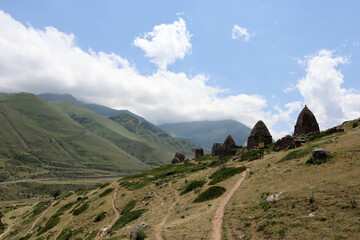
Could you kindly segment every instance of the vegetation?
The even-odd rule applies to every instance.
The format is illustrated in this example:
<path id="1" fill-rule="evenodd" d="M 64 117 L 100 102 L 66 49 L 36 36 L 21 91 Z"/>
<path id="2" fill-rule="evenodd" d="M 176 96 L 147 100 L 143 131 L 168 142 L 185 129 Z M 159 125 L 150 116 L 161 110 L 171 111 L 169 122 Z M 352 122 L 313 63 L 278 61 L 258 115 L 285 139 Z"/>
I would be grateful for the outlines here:
<path id="1" fill-rule="evenodd" d="M 120 217 L 115 223 L 112 227 L 111 230 L 114 231 L 120 229 L 126 225 L 127 224 L 137 219 L 144 213 L 148 210 L 146 209 L 138 209 L 140 210 L 136 210 L 128 212 L 127 212 Z"/>
<path id="2" fill-rule="evenodd" d="M 305 156 L 311 153 L 312 152 L 312 148 L 306 148 L 302 149 L 294 150 L 289 153 L 279 161 L 277 162 L 283 162 L 288 160 L 297 159 Z"/>
<path id="3" fill-rule="evenodd" d="M 38 236 L 46 232 L 56 226 L 60 221 L 60 216 L 64 213 L 60 212 L 58 213 L 56 213 L 48 220 L 43 228 L 41 228 L 37 235 Z"/>
<path id="4" fill-rule="evenodd" d="M 135 238 L 134 236 L 133 240 L 142 240 L 146 239 L 147 235 L 146 234 L 142 229 L 138 229 L 135 234 Z"/>
<path id="5" fill-rule="evenodd" d="M 199 180 L 194 180 L 192 181 L 191 181 L 185 185 L 185 189 L 179 194 L 181 195 L 185 194 L 194 190 L 194 189 L 202 187 L 206 182 L 207 181 Z"/>
<path id="6" fill-rule="evenodd" d="M 102 213 L 98 214 L 94 220 L 94 222 L 98 222 L 102 221 L 105 217 L 106 216 L 106 212 L 100 212 Z"/>
<path id="7" fill-rule="evenodd" d="M 123 215 L 131 211 L 135 206 L 137 202 L 137 200 L 130 200 L 123 208 L 121 212 L 121 215 Z"/>
<path id="8" fill-rule="evenodd" d="M 103 197 L 109 194 L 113 191 L 114 191 L 114 188 L 109 188 L 107 189 L 100 194 L 99 193 L 99 197 Z"/>
<path id="9" fill-rule="evenodd" d="M 202 202 L 205 201 L 214 199 L 222 195 L 226 190 L 224 187 L 217 186 L 213 186 L 211 187 L 205 191 L 199 194 L 197 198 L 193 201 L 196 203 Z"/>
<path id="10" fill-rule="evenodd" d="M 246 152 L 242 154 L 241 153 L 240 160 L 241 161 L 252 161 L 260 158 L 260 151 L 262 150 L 253 150 Z"/>
<path id="11" fill-rule="evenodd" d="M 221 168 L 211 175 L 209 178 L 212 179 L 209 183 L 209 185 L 213 185 L 217 183 L 225 180 L 229 178 L 246 170 L 246 167 L 224 167 L 222 168 Z"/>
<path id="12" fill-rule="evenodd" d="M 51 193 L 52 197 L 54 197 L 55 200 L 58 196 L 62 195 L 61 194 L 61 190 L 60 189 L 56 189 L 52 191 Z"/>
<path id="13" fill-rule="evenodd" d="M 44 201 L 40 202 L 36 205 L 35 206 L 33 209 L 32 214 L 32 216 L 35 216 L 39 214 L 49 207 L 49 205 L 50 201 Z"/>
<path id="14" fill-rule="evenodd" d="M 89 203 L 87 202 L 83 203 L 80 207 L 76 208 L 73 212 L 73 215 L 76 216 L 81 214 L 86 211 L 89 207 Z"/>

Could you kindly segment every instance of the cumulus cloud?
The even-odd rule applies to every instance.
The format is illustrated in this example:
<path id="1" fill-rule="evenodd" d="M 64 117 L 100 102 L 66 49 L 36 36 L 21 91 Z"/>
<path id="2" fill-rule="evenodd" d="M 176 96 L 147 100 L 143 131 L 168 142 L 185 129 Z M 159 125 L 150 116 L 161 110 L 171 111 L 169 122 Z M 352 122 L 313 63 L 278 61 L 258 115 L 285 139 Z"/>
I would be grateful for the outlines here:
<path id="1" fill-rule="evenodd" d="M 345 57 L 334 57 L 332 51 L 324 49 L 314 55 L 305 57 L 305 59 L 299 62 L 306 65 L 306 76 L 298 81 L 297 87 L 304 99 L 304 101 L 314 113 L 320 125 L 321 129 L 325 129 L 340 123 L 345 120 L 357 118 L 360 116 L 360 92 L 353 89 L 346 89 L 341 86 L 344 81 L 344 77 L 336 67 L 340 64 L 347 64 L 349 60 Z"/>
<path id="2" fill-rule="evenodd" d="M 178 73 L 169 71 L 161 67 L 154 73 L 150 75 L 141 75 L 129 61 L 114 53 L 95 52 L 91 50 L 85 52 L 76 45 L 74 34 L 66 34 L 53 27 L 47 27 L 41 31 L 30 26 L 25 26 L 0 10 L 0 92 L 15 92 L 24 91 L 38 94 L 48 92 L 64 94 L 69 93 L 82 101 L 101 104 L 118 109 L 127 109 L 144 117 L 155 124 L 186 121 L 232 119 L 237 120 L 251 126 L 261 119 L 267 122 L 269 129 L 273 123 L 271 113 L 264 110 L 267 106 L 266 100 L 263 96 L 242 94 L 230 95 L 222 88 L 210 86 L 207 82 L 209 77 L 204 74 L 190 76 L 182 72 Z M 190 33 L 186 30 L 184 20 L 180 19 L 170 25 L 159 25 L 154 28 L 151 41 L 145 40 L 137 43 L 147 49 L 147 55 L 152 57 L 160 66 L 165 66 L 176 59 L 184 56 L 190 49 Z M 165 41 L 162 49 L 158 49 L 160 41 Z M 169 34 L 169 40 L 163 39 Z M 176 39 L 180 33 L 180 40 Z"/>
<path id="3" fill-rule="evenodd" d="M 150 61 L 157 65 L 161 69 L 166 69 L 168 65 L 174 63 L 176 59 L 183 59 L 185 55 L 191 53 L 192 46 L 190 42 L 191 35 L 187 29 L 185 21 L 180 17 L 179 20 L 175 21 L 171 24 L 164 24 L 158 25 L 154 27 L 152 32 L 146 33 L 143 38 L 139 37 L 136 37 L 133 44 L 138 47 L 145 51 L 147 57 L 151 59 Z"/>
<path id="4" fill-rule="evenodd" d="M 242 38 L 243 41 L 249 41 L 250 39 L 250 35 L 247 29 L 239 26 L 240 25 L 235 24 L 233 27 L 232 32 L 232 38 L 236 40 L 237 39 Z"/>

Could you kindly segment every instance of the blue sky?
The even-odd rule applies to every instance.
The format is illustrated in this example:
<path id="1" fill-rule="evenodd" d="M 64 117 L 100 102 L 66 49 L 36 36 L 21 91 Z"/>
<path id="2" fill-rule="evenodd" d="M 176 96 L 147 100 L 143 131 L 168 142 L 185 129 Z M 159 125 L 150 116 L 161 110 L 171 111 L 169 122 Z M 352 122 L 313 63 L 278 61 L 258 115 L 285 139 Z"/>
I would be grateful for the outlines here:
<path id="1" fill-rule="evenodd" d="M 320 128 L 325 129 L 346 119 L 360 116 L 360 27 L 360 1 L 151 1 L 12 1 L 2 0 L 0 4 L 4 22 L 0 26 L 0 40 L 8 44 L 0 45 L 1 52 L 5 53 L 0 61 L 0 91 L 17 91 L 70 93 L 82 100 L 99 103 L 116 108 L 126 108 L 156 123 L 160 123 L 231 118 L 243 122 L 251 127 L 260 119 L 264 120 L 275 137 L 280 137 L 286 133 L 291 133 L 297 116 L 304 104 L 308 105 L 319 120 Z M 14 73 L 23 72 L 21 78 Z"/>

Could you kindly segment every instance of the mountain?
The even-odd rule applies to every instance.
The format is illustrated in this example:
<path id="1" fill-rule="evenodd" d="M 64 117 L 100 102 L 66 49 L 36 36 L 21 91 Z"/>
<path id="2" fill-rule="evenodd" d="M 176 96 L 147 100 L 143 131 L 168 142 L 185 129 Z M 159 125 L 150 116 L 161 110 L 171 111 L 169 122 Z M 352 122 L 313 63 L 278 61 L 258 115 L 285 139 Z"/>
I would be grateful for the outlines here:
<path id="1" fill-rule="evenodd" d="M 169 133 L 174 137 L 184 139 L 196 145 L 211 149 L 214 142 L 215 143 L 222 143 L 230 133 L 234 139 L 237 145 L 244 145 L 251 131 L 251 129 L 245 125 L 239 122 L 232 120 L 223 120 L 221 121 L 207 121 L 185 122 L 180 123 L 159 125 L 158 127 L 164 130 Z"/>
<path id="2" fill-rule="evenodd" d="M 49 104 L 67 115 L 73 120 L 89 131 L 107 140 L 134 157 L 149 165 L 153 165 L 157 166 L 169 163 L 176 151 L 182 151 L 192 156 L 194 151 L 194 146 L 188 142 L 175 139 L 166 133 L 160 132 L 145 121 L 140 123 L 138 118 L 123 113 L 109 118 L 98 114 L 94 112 L 85 106 L 81 106 L 69 101 L 62 100 L 55 102 L 50 102 Z"/>
<path id="3" fill-rule="evenodd" d="M 220 159 L 207 155 L 200 160 L 162 166 L 106 184 L 73 192 L 66 192 L 50 199 L 25 199 L 17 204 L 10 203 L 0 208 L 0 239 L 130 239 L 130 232 L 141 223 L 150 225 L 137 233 L 137 239 L 314 239 L 360 239 L 359 223 L 360 173 L 360 140 L 359 119 L 338 126 L 346 131 L 329 135 L 320 134 L 307 138 L 309 142 L 298 148 L 275 152 L 268 148 L 263 159 L 250 160 L 256 151 L 249 152 L 239 156 Z M 312 150 L 317 148 L 328 150 L 332 153 L 319 165 L 310 164 Z"/>
<path id="4" fill-rule="evenodd" d="M 0 181 L 28 178 L 63 177 L 84 177 L 123 175 L 143 170 L 150 168 L 145 164 L 107 140 L 93 133 L 81 126 L 66 115 L 48 103 L 34 95 L 26 93 L 14 94 L 0 99 Z"/>

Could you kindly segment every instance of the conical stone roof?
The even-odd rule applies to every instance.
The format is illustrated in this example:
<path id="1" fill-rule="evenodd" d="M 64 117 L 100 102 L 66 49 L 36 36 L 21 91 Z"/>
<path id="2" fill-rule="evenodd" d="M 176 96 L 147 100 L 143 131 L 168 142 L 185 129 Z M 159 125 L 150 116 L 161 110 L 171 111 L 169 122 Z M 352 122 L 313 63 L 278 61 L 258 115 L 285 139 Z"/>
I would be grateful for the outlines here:
<path id="1" fill-rule="evenodd" d="M 223 144 L 223 147 L 226 149 L 232 149 L 236 148 L 236 145 L 234 140 L 231 135 L 228 135 L 228 136 L 225 140 Z"/>
<path id="2" fill-rule="evenodd" d="M 272 137 L 267 127 L 263 121 L 259 120 L 255 125 L 252 130 L 248 138 L 247 148 L 250 149 L 257 147 L 259 142 L 264 142 L 265 145 L 271 144 L 272 142 Z"/>
<path id="3" fill-rule="evenodd" d="M 320 130 L 316 119 L 313 113 L 308 109 L 306 105 L 305 105 L 304 109 L 301 112 L 298 117 L 296 124 L 294 128 L 294 136 L 298 136 L 303 134 L 308 135 L 306 134 L 315 133 L 313 134 L 320 132 Z"/>

